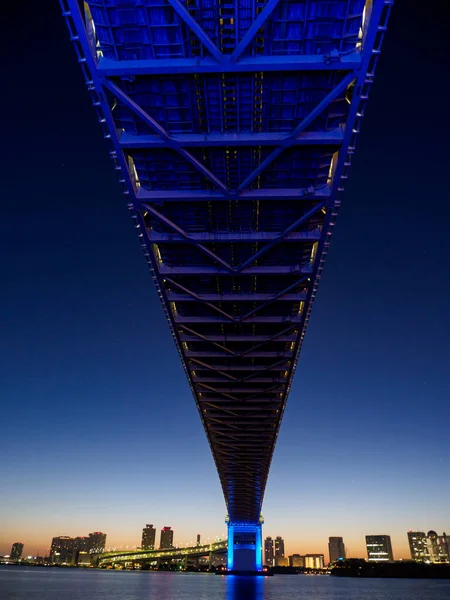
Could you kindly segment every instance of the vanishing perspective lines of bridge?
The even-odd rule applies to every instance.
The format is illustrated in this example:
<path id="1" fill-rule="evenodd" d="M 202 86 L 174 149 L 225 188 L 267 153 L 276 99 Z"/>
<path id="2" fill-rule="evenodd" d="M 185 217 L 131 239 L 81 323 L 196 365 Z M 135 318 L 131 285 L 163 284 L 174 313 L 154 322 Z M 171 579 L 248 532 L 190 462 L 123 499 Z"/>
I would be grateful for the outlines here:
<path id="1" fill-rule="evenodd" d="M 392 0 L 62 0 L 62 8 L 85 80 L 154 280 L 212 450 L 228 510 L 228 570 L 233 571 L 259 571 L 262 567 L 261 509 L 269 469 L 283 413 L 323 269 L 391 8 Z"/>

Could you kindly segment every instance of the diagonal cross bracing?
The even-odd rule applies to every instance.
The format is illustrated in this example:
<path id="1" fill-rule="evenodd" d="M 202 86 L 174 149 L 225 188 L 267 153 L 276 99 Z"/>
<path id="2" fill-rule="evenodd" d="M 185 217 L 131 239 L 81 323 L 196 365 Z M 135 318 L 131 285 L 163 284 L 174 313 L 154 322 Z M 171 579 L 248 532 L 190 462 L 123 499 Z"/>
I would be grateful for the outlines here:
<path id="1" fill-rule="evenodd" d="M 231 521 L 258 522 L 274 446 L 322 272 L 342 194 L 392 2 L 388 0 L 369 0 L 363 12 L 348 0 L 344 11 L 341 2 L 330 3 L 327 23 L 305 9 L 307 0 L 297 0 L 299 17 L 293 29 L 303 33 L 288 38 L 283 0 L 267 0 L 264 6 L 250 1 L 253 20 L 248 20 L 248 3 L 229 2 L 226 19 L 203 10 L 203 0 L 195 4 L 177 0 L 161 0 L 163 9 L 153 21 L 154 4 L 142 0 L 133 18 L 107 1 L 85 2 L 83 12 L 77 0 L 60 0 L 91 97 L 149 265 L 212 448 Z M 171 44 L 153 43 L 165 36 Z"/>

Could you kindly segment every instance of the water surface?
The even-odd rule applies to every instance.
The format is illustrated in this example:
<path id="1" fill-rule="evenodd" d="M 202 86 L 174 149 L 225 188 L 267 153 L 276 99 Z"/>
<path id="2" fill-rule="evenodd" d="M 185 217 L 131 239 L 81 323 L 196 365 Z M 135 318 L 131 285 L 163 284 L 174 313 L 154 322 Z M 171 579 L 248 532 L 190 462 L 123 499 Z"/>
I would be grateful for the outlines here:
<path id="1" fill-rule="evenodd" d="M 450 600 L 450 580 L 358 579 L 321 576 L 281 575 L 265 578 L 218 576 L 213 574 L 124 571 L 113 571 L 73 569 L 10 567 L 0 567 L 0 600 L 7 600 Z"/>

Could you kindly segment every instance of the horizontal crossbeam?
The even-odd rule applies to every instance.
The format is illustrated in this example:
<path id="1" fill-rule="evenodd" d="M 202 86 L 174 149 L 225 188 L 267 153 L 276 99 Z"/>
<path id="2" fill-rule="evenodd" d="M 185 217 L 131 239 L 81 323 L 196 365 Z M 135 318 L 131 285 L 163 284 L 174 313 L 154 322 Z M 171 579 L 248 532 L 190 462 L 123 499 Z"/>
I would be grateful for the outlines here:
<path id="1" fill-rule="evenodd" d="M 361 56 L 359 51 L 355 51 L 335 57 L 322 54 L 310 55 L 251 56 L 242 58 L 236 62 L 224 58 L 221 62 L 209 57 L 201 58 L 151 59 L 123 60 L 119 61 L 103 57 L 99 61 L 97 68 L 100 75 L 111 77 L 119 77 L 149 75 L 175 74 L 227 73 L 258 72 L 301 71 L 352 71 L 358 69 L 361 63 Z"/>
<path id="2" fill-rule="evenodd" d="M 318 188 L 289 188 L 257 189 L 243 190 L 239 193 L 229 189 L 229 196 L 218 190 L 148 190 L 140 186 L 136 194 L 137 203 L 150 202 L 179 202 L 206 201 L 238 199 L 242 201 L 266 200 L 274 202 L 278 200 L 308 201 L 321 199 L 328 200 L 331 192 L 328 184 Z"/>
<path id="3" fill-rule="evenodd" d="M 171 140 L 175 141 L 180 147 L 198 147 L 205 148 L 209 147 L 252 146 L 268 146 L 280 144 L 286 137 L 286 133 L 273 133 L 269 132 L 259 133 L 246 132 L 233 134 L 221 133 L 199 134 L 182 134 L 170 135 Z M 303 132 L 292 140 L 292 146 L 339 146 L 343 139 L 343 132 L 340 127 L 327 132 Z M 120 136 L 121 147 L 125 149 L 146 149 L 172 147 L 171 143 L 157 135 L 146 134 L 134 135 L 123 131 Z"/>
<path id="4" fill-rule="evenodd" d="M 233 322 L 238 323 L 242 322 L 249 323 L 297 323 L 301 321 L 301 316 L 299 314 L 284 316 L 257 316 L 246 317 L 245 320 L 238 317 L 232 317 L 200 316 L 184 316 L 177 313 L 174 316 L 174 321 L 179 324 L 186 323 L 228 323 Z"/>
<path id="5" fill-rule="evenodd" d="M 235 335 L 212 335 L 204 336 L 204 341 L 219 342 L 223 343 L 230 342 L 236 342 L 251 343 L 272 341 L 279 342 L 291 342 L 296 340 L 297 336 L 295 333 L 288 335 L 281 335 L 275 338 L 274 340 L 272 336 L 256 335 L 241 335 L 243 336 Z M 180 337 L 181 341 L 199 341 L 197 337 L 192 335 L 187 335 L 183 333 L 180 333 Z"/>
<path id="6" fill-rule="evenodd" d="M 191 234 L 184 236 L 178 234 L 161 232 L 150 230 L 148 234 L 150 242 L 155 243 L 185 243 L 188 241 L 202 243 L 248 243 L 278 241 L 282 235 L 278 232 L 219 232 L 210 232 Z M 319 228 L 309 231 L 292 232 L 282 236 L 282 242 L 314 242 L 320 240 L 321 232 Z"/>
<path id="7" fill-rule="evenodd" d="M 310 274 L 312 271 L 312 265 L 309 263 L 303 266 L 299 265 L 274 266 L 270 265 L 252 266 L 239 271 L 233 271 L 211 266 L 176 266 L 172 267 L 162 264 L 158 267 L 161 275 L 174 276 L 178 275 L 182 276 L 191 275 L 232 275 L 236 276 L 255 275 L 289 275 L 302 273 L 303 274 Z"/>
<path id="8" fill-rule="evenodd" d="M 206 294 L 208 293 L 199 294 L 195 297 L 187 294 L 178 294 L 168 290 L 167 295 L 168 300 L 172 302 L 196 302 L 200 301 L 205 302 L 227 302 L 236 303 L 262 301 L 262 302 L 273 300 L 291 302 L 300 302 L 306 300 L 306 292 L 304 291 L 296 293 L 287 293 L 277 297 L 276 294 L 270 293 L 251 293 L 245 294 L 241 293 L 231 294 Z"/>

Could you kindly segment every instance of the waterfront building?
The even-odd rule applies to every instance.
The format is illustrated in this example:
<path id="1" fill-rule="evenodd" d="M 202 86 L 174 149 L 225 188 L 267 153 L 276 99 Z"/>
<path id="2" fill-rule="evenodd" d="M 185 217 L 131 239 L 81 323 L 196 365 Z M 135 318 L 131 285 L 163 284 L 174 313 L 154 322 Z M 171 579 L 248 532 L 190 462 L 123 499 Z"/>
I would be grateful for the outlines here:
<path id="1" fill-rule="evenodd" d="M 305 567 L 305 556 L 303 556 L 298 554 L 294 554 L 289 556 L 289 566 L 292 567 Z"/>
<path id="2" fill-rule="evenodd" d="M 346 560 L 346 551 L 343 539 L 342 537 L 329 537 L 328 550 L 329 548 L 329 560 L 331 564 L 339 560 Z"/>
<path id="3" fill-rule="evenodd" d="M 173 535 L 174 533 L 170 526 L 166 526 L 162 528 L 160 538 L 160 549 L 169 549 L 173 547 Z"/>
<path id="4" fill-rule="evenodd" d="M 10 555 L 10 559 L 13 560 L 17 560 L 21 559 L 23 551 L 24 544 L 20 542 L 16 542 L 12 544 L 12 547 Z"/>
<path id="5" fill-rule="evenodd" d="M 81 536 L 74 538 L 67 536 L 57 536 L 52 539 L 50 554 L 50 561 L 57 564 L 61 564 L 74 565 L 78 564 L 79 555 L 89 554 L 91 562 L 92 555 L 104 552 L 106 541 L 106 534 L 99 532 L 93 532 L 86 536 Z"/>
<path id="6" fill-rule="evenodd" d="M 425 539 L 426 548 L 428 556 L 427 560 L 432 563 L 438 564 L 439 563 L 449 563 L 449 550 L 448 541 L 449 537 L 444 533 L 440 537 L 434 530 L 430 530 Z"/>
<path id="7" fill-rule="evenodd" d="M 427 536 L 426 536 L 425 532 L 415 531 L 410 530 L 407 534 L 408 536 L 409 548 L 410 546 L 411 559 L 418 562 L 427 562 L 429 559 L 426 540 Z"/>
<path id="8" fill-rule="evenodd" d="M 287 557 L 281 556 L 275 556 L 275 566 L 278 567 L 285 567 L 289 566 L 289 561 Z"/>
<path id="9" fill-rule="evenodd" d="M 103 553 L 105 548 L 106 542 L 106 534 L 101 532 L 95 532 L 89 533 L 88 542 L 87 540 L 88 547 L 87 549 L 90 554 L 98 554 Z"/>
<path id="10" fill-rule="evenodd" d="M 57 564 L 74 564 L 75 556 L 75 538 L 71 538 L 70 536 L 55 536 L 52 540 L 50 551 L 50 561 Z"/>
<path id="11" fill-rule="evenodd" d="M 272 567 L 274 564 L 274 542 L 271 536 L 265 538 L 264 545 L 264 564 L 267 566 Z"/>
<path id="12" fill-rule="evenodd" d="M 394 561 L 390 535 L 366 535 L 366 545 L 369 562 L 390 562 Z"/>
<path id="13" fill-rule="evenodd" d="M 141 546 L 142 550 L 154 550 L 155 546 L 156 528 L 151 524 L 146 524 L 145 528 L 143 528 L 142 533 L 142 539 Z"/>
<path id="14" fill-rule="evenodd" d="M 305 556 L 305 566 L 306 568 L 317 569 L 323 569 L 324 567 L 324 555 L 322 554 L 308 554 L 306 555 Z"/>
<path id="15" fill-rule="evenodd" d="M 275 539 L 275 557 L 284 557 L 285 555 L 284 540 L 281 536 L 277 536 Z"/>

